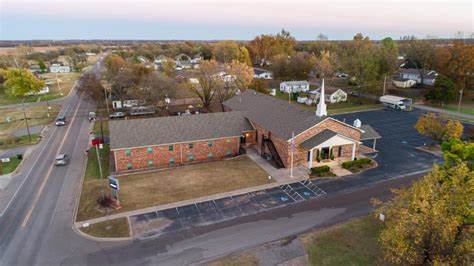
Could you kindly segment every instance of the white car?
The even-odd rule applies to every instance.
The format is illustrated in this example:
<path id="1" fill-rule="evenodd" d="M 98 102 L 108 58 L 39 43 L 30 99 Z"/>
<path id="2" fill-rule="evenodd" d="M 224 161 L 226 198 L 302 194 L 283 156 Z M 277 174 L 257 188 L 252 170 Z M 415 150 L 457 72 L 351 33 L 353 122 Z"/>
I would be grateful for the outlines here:
<path id="1" fill-rule="evenodd" d="M 66 125 L 66 117 L 64 116 L 58 116 L 58 117 L 55 122 L 55 125 L 58 126 L 62 126 Z"/>
<path id="2" fill-rule="evenodd" d="M 69 158 L 67 154 L 58 154 L 55 159 L 55 163 L 53 163 L 57 166 L 67 165 L 69 161 Z"/>

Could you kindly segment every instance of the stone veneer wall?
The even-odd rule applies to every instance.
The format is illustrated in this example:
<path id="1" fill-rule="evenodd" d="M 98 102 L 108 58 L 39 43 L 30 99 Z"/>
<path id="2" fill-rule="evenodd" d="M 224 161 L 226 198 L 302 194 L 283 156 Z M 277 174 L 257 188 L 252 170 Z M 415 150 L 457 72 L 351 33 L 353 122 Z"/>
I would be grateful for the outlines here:
<path id="1" fill-rule="evenodd" d="M 227 157 L 235 156 L 239 154 L 240 142 L 240 137 L 231 137 L 211 140 L 213 145 L 209 146 L 209 140 L 163 145 L 153 146 L 125 149 L 113 150 L 115 161 L 115 168 L 117 172 L 121 172 L 129 170 L 145 169 L 160 168 L 197 162 L 218 160 Z M 126 155 L 126 150 L 130 150 L 130 155 Z M 169 163 L 173 157 L 175 163 Z M 173 147 L 172 151 L 169 150 L 171 145 Z M 147 150 L 151 147 L 151 153 Z M 194 145 L 191 149 L 189 144 Z M 190 155 L 195 157 L 191 160 Z"/>

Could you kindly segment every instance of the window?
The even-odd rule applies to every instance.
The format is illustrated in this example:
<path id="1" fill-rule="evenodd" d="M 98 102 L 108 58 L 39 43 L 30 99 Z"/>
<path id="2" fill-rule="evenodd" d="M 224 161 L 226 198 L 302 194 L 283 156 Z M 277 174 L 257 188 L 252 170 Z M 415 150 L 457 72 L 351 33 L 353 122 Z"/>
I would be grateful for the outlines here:
<path id="1" fill-rule="evenodd" d="M 208 147 L 212 147 L 213 145 L 213 141 L 208 141 Z"/>
<path id="2" fill-rule="evenodd" d="M 208 158 L 213 158 L 214 157 L 212 152 L 208 153 Z"/>
<path id="3" fill-rule="evenodd" d="M 151 166 L 149 167 L 153 166 L 153 160 L 148 160 L 148 166 Z"/>
<path id="4" fill-rule="evenodd" d="M 231 141 L 231 139 L 229 138 L 225 140 L 227 141 L 225 142 L 230 143 Z"/>
<path id="5" fill-rule="evenodd" d="M 172 166 L 174 165 L 174 158 L 170 158 L 169 161 L 169 165 Z"/>
<path id="6" fill-rule="evenodd" d="M 229 156 L 232 155 L 232 151 L 231 150 L 227 150 L 227 153 L 225 153 Z"/>
<path id="7" fill-rule="evenodd" d="M 153 148 L 152 147 L 148 147 L 147 149 L 147 153 L 150 154 L 154 153 L 153 152 Z"/>
<path id="8" fill-rule="evenodd" d="M 192 149 L 193 147 L 193 143 L 189 143 L 188 146 L 189 149 Z"/>
<path id="9" fill-rule="evenodd" d="M 171 145 L 168 147 L 169 151 L 173 151 L 174 150 L 174 146 L 172 145 Z"/>
<path id="10" fill-rule="evenodd" d="M 125 155 L 128 156 L 132 155 L 131 154 L 131 150 L 130 149 L 126 149 L 125 151 Z"/>
<path id="11" fill-rule="evenodd" d="M 132 169 L 132 164 L 130 163 L 127 164 L 127 168 L 128 170 Z"/>
<path id="12" fill-rule="evenodd" d="M 194 158 L 193 154 L 189 154 L 188 156 L 188 160 L 190 161 L 194 161 L 195 158 Z"/>

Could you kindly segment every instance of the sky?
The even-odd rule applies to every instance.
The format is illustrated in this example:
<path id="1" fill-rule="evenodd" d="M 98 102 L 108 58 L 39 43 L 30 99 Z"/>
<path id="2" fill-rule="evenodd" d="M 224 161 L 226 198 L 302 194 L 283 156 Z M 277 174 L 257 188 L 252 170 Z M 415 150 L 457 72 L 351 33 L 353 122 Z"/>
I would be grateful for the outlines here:
<path id="1" fill-rule="evenodd" d="M 442 0 L 434 1 L 422 0 L 402 1 L 388 0 L 289 0 L 285 1 L 275 0 L 142 0 L 0 0 L 0 40 L 61 39 L 129 39 L 152 40 L 217 40 L 224 39 L 249 40 L 262 33 L 277 33 L 283 28 L 288 30 L 299 40 L 314 40 L 321 32 L 332 40 L 351 39 L 358 31 L 374 39 L 389 37 L 397 39 L 401 36 L 412 35 L 421 38 L 428 36 L 451 38 L 459 31 L 470 35 L 474 30 L 474 17 L 473 0 Z"/>

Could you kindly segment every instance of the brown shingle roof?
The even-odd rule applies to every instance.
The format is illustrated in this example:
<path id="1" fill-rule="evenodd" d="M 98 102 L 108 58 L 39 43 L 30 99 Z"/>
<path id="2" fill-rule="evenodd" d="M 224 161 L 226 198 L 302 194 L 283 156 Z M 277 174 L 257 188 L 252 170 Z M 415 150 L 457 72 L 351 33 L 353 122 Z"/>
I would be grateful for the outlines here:
<path id="1" fill-rule="evenodd" d="M 324 142 L 337 135 L 337 133 L 331 130 L 327 129 L 326 129 L 321 132 L 306 140 L 301 143 L 300 146 L 305 149 L 311 149 L 320 144 Z"/>
<path id="2" fill-rule="evenodd" d="M 302 108 L 283 100 L 256 92 L 253 90 L 246 90 L 246 91 L 224 102 L 224 105 L 235 111 L 245 111 L 245 116 L 250 120 L 260 125 L 280 137 L 286 140 L 291 139 L 293 131 L 297 135 L 300 133 L 322 121 L 322 119 L 316 116 L 314 111 Z"/>
<path id="3" fill-rule="evenodd" d="M 166 144 L 229 137 L 242 135 L 243 131 L 253 130 L 251 125 L 241 112 L 224 112 L 222 113 L 214 113 L 163 117 L 125 120 L 117 120 L 109 122 L 110 136 L 110 149 L 117 149 L 146 146 Z"/>

